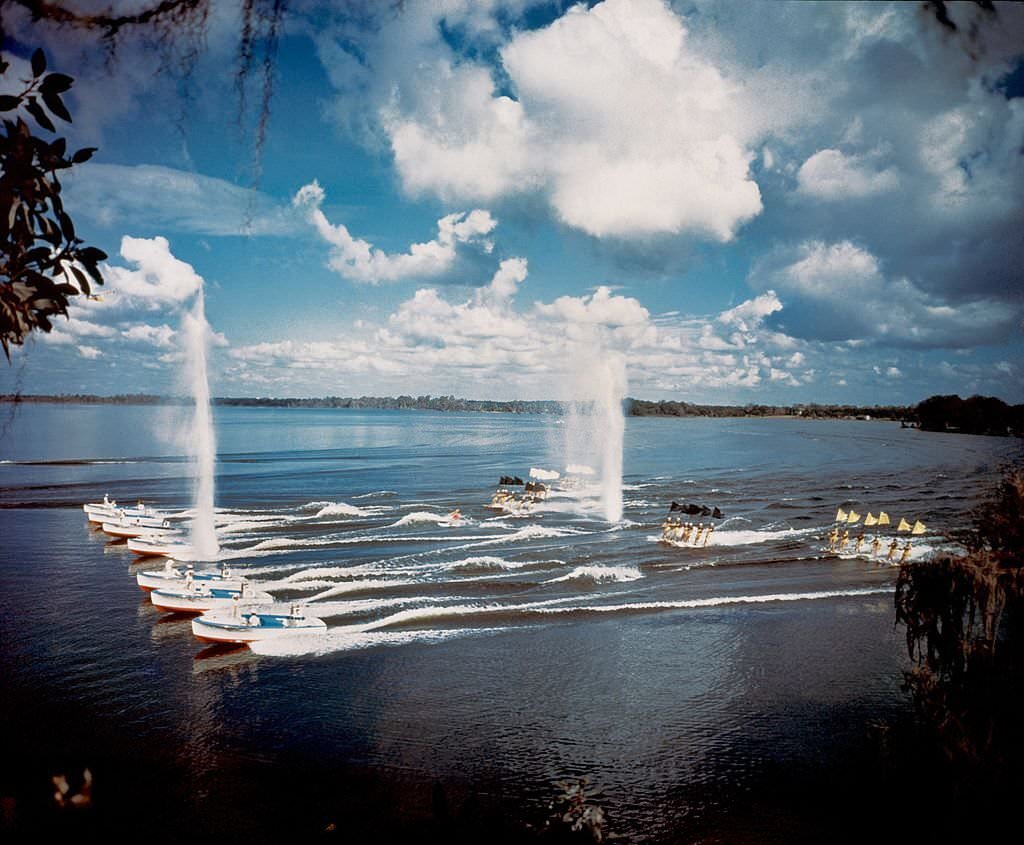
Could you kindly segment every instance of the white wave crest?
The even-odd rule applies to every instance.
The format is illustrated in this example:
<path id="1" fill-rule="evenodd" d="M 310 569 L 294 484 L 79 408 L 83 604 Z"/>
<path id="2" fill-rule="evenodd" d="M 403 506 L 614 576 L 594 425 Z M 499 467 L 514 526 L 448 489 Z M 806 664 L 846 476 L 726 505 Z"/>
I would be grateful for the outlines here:
<path id="1" fill-rule="evenodd" d="M 365 516 L 370 515 L 370 512 L 362 508 L 343 502 L 330 502 L 325 504 L 315 513 L 315 518 L 320 518 L 328 516 Z"/>
<path id="2" fill-rule="evenodd" d="M 566 575 L 551 579 L 544 583 L 553 583 L 580 580 L 594 583 L 613 582 L 626 582 L 638 580 L 643 577 L 639 570 L 635 567 L 623 566 L 595 566 L 576 567 Z"/>
<path id="3" fill-rule="evenodd" d="M 391 528 L 400 527 L 411 524 L 429 522 L 449 521 L 447 514 L 440 514 L 427 511 L 416 511 L 418 512 L 409 513 L 387 527 Z"/>
<path id="4" fill-rule="evenodd" d="M 812 534 L 820 530 L 815 528 L 801 529 L 763 530 L 726 531 L 718 530 L 712 533 L 709 544 L 711 546 L 733 546 L 755 544 L 778 540 L 795 538 Z"/>

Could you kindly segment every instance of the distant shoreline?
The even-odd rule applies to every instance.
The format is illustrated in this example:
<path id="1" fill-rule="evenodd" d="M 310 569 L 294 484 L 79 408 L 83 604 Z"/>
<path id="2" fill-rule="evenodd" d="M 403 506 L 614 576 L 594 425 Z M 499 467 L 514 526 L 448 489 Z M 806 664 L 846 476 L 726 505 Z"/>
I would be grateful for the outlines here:
<path id="1" fill-rule="evenodd" d="M 556 400 L 473 400 L 447 396 L 429 396 L 363 397 L 273 398 L 243 397 L 214 397 L 214 406 L 231 407 L 309 408 L 360 410 L 405 410 L 504 413 L 545 413 L 559 415 L 564 414 L 564 403 Z M 669 401 L 654 402 L 646 400 L 627 398 L 624 402 L 628 416 L 737 418 L 749 417 L 910 420 L 914 420 L 914 408 L 909 406 L 867 406 L 806 404 L 786 405 L 706 405 Z M 131 394 L 104 396 L 86 394 L 64 395 L 6 395 L 0 395 L 2 403 L 173 406 L 191 404 L 189 399 L 145 394 Z"/>

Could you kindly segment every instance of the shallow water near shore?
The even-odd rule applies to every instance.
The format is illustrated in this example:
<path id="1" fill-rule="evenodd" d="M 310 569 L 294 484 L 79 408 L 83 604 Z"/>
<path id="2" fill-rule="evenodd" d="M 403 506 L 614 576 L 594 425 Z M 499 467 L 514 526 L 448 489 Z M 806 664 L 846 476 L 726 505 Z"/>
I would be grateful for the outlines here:
<path id="1" fill-rule="evenodd" d="M 825 806 L 800 803 L 803 792 L 855 777 L 872 725 L 906 711 L 899 673 L 907 666 L 901 630 L 894 627 L 892 594 L 897 569 L 878 557 L 829 554 L 823 547 L 838 506 L 924 521 L 929 534 L 915 540 L 915 557 L 943 547 L 1021 446 L 1017 440 L 924 433 L 886 422 L 628 418 L 625 433 L 622 522 L 606 523 L 599 502 L 574 491 L 552 496 L 527 517 L 485 510 L 500 474 L 526 475 L 531 466 L 564 469 L 558 418 L 524 415 L 217 407 L 217 531 L 223 557 L 281 600 L 303 600 L 329 624 L 325 636 L 249 649 L 205 648 L 191 637 L 188 618 L 158 614 L 134 584 L 135 569 L 153 565 L 88 528 L 80 504 L 110 496 L 182 513 L 190 506 L 189 467 L 158 436 L 169 409 L 144 407 L 22 406 L 0 450 L 0 700 L 13 751 L 3 782 L 18 793 L 27 820 L 42 801 L 32 791 L 58 768 L 93 767 L 96 815 L 105 829 L 149 823 L 155 793 L 176 810 L 146 836 L 170 839 L 198 831 L 235 838 L 325 830 L 445 836 L 451 830 L 524 831 L 543 820 L 557 780 L 587 776 L 600 792 L 611 830 L 635 841 L 795 841 L 821 834 L 852 808 L 870 821 L 871 807 L 836 794 Z M 658 542 L 661 523 L 671 500 L 718 506 L 724 513 L 707 548 L 680 548 Z M 468 519 L 452 526 L 444 516 L 457 506 Z"/>

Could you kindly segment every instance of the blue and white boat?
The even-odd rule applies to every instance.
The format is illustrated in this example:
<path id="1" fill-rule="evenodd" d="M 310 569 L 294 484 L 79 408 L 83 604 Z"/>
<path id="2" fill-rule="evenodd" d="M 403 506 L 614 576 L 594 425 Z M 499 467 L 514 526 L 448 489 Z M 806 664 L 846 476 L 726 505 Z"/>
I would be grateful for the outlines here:
<path id="1" fill-rule="evenodd" d="M 248 643 L 288 637 L 305 636 L 326 632 L 327 626 L 323 619 L 306 614 L 300 605 L 294 604 L 285 612 L 275 612 L 268 609 L 242 609 L 237 606 L 226 610 L 217 610 L 205 613 L 192 621 L 192 633 L 201 641 L 217 643 Z"/>
<path id="2" fill-rule="evenodd" d="M 195 551 L 182 535 L 157 536 L 152 534 L 146 534 L 126 540 L 128 549 L 140 557 L 149 556 L 162 556 L 180 559 L 195 559 L 196 555 Z"/>
<path id="3" fill-rule="evenodd" d="M 87 503 L 82 506 L 89 522 L 94 523 L 115 522 L 122 518 L 145 519 L 156 520 L 158 524 L 167 517 L 155 509 L 140 502 L 135 507 L 119 507 L 116 502 L 105 495 L 102 503 Z"/>
<path id="4" fill-rule="evenodd" d="M 135 538 L 145 535 L 167 537 L 180 535 L 180 531 L 172 526 L 168 519 L 149 517 L 134 517 L 122 516 L 101 524 L 102 531 L 112 536 L 124 538 Z"/>
<path id="5" fill-rule="evenodd" d="M 205 583 L 209 586 L 224 589 L 241 590 L 242 586 L 248 582 L 244 576 L 234 573 L 226 564 L 217 570 L 206 570 L 194 571 L 191 565 L 183 566 L 177 565 L 173 559 L 168 559 L 162 569 L 136 572 L 136 579 L 140 588 L 146 591 L 158 589 L 171 589 L 184 586 L 191 574 L 192 583 Z"/>
<path id="6" fill-rule="evenodd" d="M 185 613 L 202 613 L 209 610 L 224 608 L 230 610 L 236 603 L 247 606 L 273 603 L 273 598 L 270 594 L 256 589 L 248 582 L 244 584 L 238 589 L 211 587 L 204 582 L 198 582 L 186 580 L 185 585 L 151 590 L 150 595 L 151 603 L 157 608 L 166 612 Z"/>

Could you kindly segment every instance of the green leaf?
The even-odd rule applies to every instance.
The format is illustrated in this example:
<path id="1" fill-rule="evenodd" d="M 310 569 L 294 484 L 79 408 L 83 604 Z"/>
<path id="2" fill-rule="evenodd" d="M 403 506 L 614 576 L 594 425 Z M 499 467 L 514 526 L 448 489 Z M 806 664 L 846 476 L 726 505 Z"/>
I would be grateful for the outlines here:
<path id="1" fill-rule="evenodd" d="M 10 111 L 18 107 L 21 101 L 19 97 L 11 95 L 0 95 L 0 111 Z"/>
<path id="2" fill-rule="evenodd" d="M 46 59 L 42 49 L 38 47 L 34 52 L 31 58 L 31 65 L 33 76 L 37 78 L 45 72 L 46 68 Z"/>
<path id="3" fill-rule="evenodd" d="M 51 112 L 67 122 L 71 123 L 72 119 L 70 114 L 58 94 L 51 92 L 43 92 L 42 96 L 45 104 Z"/>
<path id="4" fill-rule="evenodd" d="M 26 109 L 35 119 L 38 124 L 43 128 L 52 132 L 56 131 L 54 126 L 46 114 L 33 97 L 29 99 Z"/>
<path id="5" fill-rule="evenodd" d="M 74 153 L 71 160 L 73 164 L 80 164 L 89 160 L 98 148 L 83 148 Z"/>
<path id="6" fill-rule="evenodd" d="M 59 73 L 51 73 L 45 77 L 40 86 L 40 90 L 44 93 L 61 93 L 69 89 L 73 83 L 73 78 L 67 75 Z"/>

